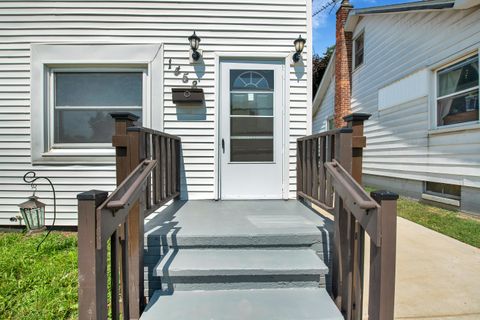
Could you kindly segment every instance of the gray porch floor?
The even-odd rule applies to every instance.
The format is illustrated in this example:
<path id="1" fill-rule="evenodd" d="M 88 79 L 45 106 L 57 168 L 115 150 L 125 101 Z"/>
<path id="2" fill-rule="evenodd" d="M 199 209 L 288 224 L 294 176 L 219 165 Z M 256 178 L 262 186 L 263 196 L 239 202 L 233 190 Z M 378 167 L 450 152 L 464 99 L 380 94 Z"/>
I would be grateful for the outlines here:
<path id="1" fill-rule="evenodd" d="M 261 200 L 239 201 L 177 201 L 166 209 L 149 220 L 145 226 L 146 243 L 150 245 L 159 245 L 158 241 L 162 241 L 162 245 L 167 245 L 186 246 L 208 245 L 216 246 L 220 245 L 229 246 L 260 245 L 310 245 L 322 240 L 327 222 L 312 210 L 296 200 Z"/>

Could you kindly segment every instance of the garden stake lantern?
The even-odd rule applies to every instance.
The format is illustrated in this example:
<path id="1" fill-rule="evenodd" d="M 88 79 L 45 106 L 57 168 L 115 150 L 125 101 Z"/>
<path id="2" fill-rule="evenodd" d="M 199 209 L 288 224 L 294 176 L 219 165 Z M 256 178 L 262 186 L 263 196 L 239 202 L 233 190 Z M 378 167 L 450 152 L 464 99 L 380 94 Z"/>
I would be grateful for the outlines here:
<path id="1" fill-rule="evenodd" d="M 46 205 L 39 200 L 35 193 L 37 186 L 35 183 L 38 179 L 43 179 L 47 180 L 49 184 L 52 189 L 53 195 L 53 220 L 52 225 L 45 236 L 42 240 L 37 247 L 37 252 L 44 240 L 48 237 L 54 226 L 56 218 L 56 198 L 55 189 L 50 179 L 46 177 L 37 177 L 35 172 L 29 170 L 23 177 L 24 182 L 30 184 L 34 191 L 27 201 L 19 205 L 20 211 L 22 218 L 25 222 L 29 234 L 33 233 L 40 232 L 46 229 L 45 220 L 45 211 Z"/>
<path id="2" fill-rule="evenodd" d="M 30 234 L 31 233 L 40 232 L 45 230 L 45 209 L 46 205 L 38 200 L 38 196 L 35 196 L 35 191 L 32 196 L 29 197 L 29 200 L 19 205 L 21 215 Z"/>

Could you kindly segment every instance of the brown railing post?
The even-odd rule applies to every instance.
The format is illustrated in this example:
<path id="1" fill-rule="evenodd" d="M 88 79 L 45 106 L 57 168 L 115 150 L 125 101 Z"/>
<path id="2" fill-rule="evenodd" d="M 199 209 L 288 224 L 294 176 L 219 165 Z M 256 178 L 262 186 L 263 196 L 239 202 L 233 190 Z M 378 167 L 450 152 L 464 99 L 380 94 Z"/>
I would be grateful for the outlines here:
<path id="1" fill-rule="evenodd" d="M 332 277 L 332 292 L 336 300 L 337 305 L 342 311 L 348 309 L 344 306 L 347 303 L 346 294 L 345 294 L 348 289 L 349 265 L 348 255 L 349 245 L 348 236 L 349 216 L 343 207 L 343 202 L 338 193 L 335 193 L 335 207 L 334 230 L 334 237 L 333 239 L 334 247 L 332 263 L 333 264 Z M 334 157 L 350 174 L 352 167 L 352 132 L 341 132 L 334 136 Z"/>
<path id="2" fill-rule="evenodd" d="M 96 244 L 96 208 L 107 199 L 107 192 L 92 190 L 77 195 L 78 203 L 78 261 L 79 295 L 78 299 L 79 307 L 79 319 L 100 320 L 107 319 L 108 312 L 107 291 L 107 252 L 105 248 L 97 249 Z"/>
<path id="3" fill-rule="evenodd" d="M 144 208 L 142 208 L 140 201 L 137 201 L 130 210 L 127 220 L 128 254 L 128 262 L 129 272 L 128 276 L 129 296 L 129 310 L 131 319 L 139 319 L 145 305 L 144 290 L 144 268 L 143 261 L 144 239 Z M 128 149 L 128 153 L 130 160 L 130 173 L 146 158 L 145 133 L 141 131 L 128 131 L 128 138 L 129 144 Z"/>
<path id="4" fill-rule="evenodd" d="M 122 242 L 122 259 L 129 260 L 121 265 L 128 266 L 128 270 L 122 270 L 122 287 L 123 295 L 124 313 L 128 313 L 131 319 L 138 319 L 142 313 L 145 302 L 143 286 L 144 286 L 143 253 L 144 219 L 143 212 L 138 201 L 136 202 L 131 209 L 126 222 L 119 232 Z M 129 113 L 112 113 L 111 115 L 115 120 L 115 134 L 112 138 L 112 144 L 116 149 L 116 176 L 118 185 L 146 158 L 145 134 L 140 131 L 128 131 L 129 128 L 134 126 L 134 121 L 139 120 L 136 115 Z"/>
<path id="5" fill-rule="evenodd" d="M 134 126 L 134 122 L 138 120 L 140 117 L 128 112 L 117 112 L 110 114 L 115 121 L 115 132 L 112 138 L 112 144 L 116 150 L 116 178 L 117 186 L 120 185 L 131 172 L 131 161 L 129 151 L 129 138 L 127 133 L 127 129 Z M 124 231 L 128 228 L 128 218 L 126 223 L 121 225 L 117 232 L 116 231 L 112 237 L 112 243 L 115 243 L 115 247 L 119 252 L 122 267 L 120 271 L 122 298 L 122 312 L 127 319 L 126 314 L 130 314 L 130 310 L 129 306 L 130 302 L 129 277 L 129 252 L 128 247 L 130 246 L 128 234 Z M 120 246 L 116 246 L 117 241 L 113 241 L 113 237 L 119 238 Z M 112 264 L 118 262 L 112 261 Z"/>
<path id="6" fill-rule="evenodd" d="M 353 113 L 343 118 L 347 123 L 347 127 L 353 129 L 352 138 L 352 175 L 355 180 L 360 184 L 362 184 L 362 179 L 363 149 L 366 145 L 366 138 L 364 135 L 364 122 L 370 118 L 371 114 L 361 113 Z"/>
<path id="7" fill-rule="evenodd" d="M 127 128 L 134 126 L 134 122 L 140 118 L 132 113 L 124 112 L 116 112 L 111 114 L 115 121 L 115 132 L 112 138 L 112 144 L 116 149 L 116 177 L 117 185 L 120 185 L 122 181 L 126 178 L 131 171 L 130 158 L 128 152 L 128 143 Z"/>
<path id="8" fill-rule="evenodd" d="M 396 237 L 397 215 L 397 205 L 398 195 L 394 193 L 386 191 L 373 191 L 370 196 L 381 206 L 380 215 L 381 245 L 377 246 L 371 241 L 370 256 L 370 276 L 369 295 L 368 320 L 394 320 L 395 277 L 396 255 Z"/>
<path id="9" fill-rule="evenodd" d="M 354 218 L 349 222 L 350 228 L 349 236 L 350 248 L 350 271 L 351 269 L 350 279 L 352 287 L 350 293 L 351 299 L 348 310 L 351 310 L 348 316 L 354 319 L 362 319 L 364 267 L 364 244 L 365 232 Z M 352 129 L 352 152 L 351 173 L 353 178 L 360 184 L 362 184 L 363 162 L 363 150 L 366 146 L 366 138 L 364 135 L 364 122 L 370 118 L 371 114 L 361 113 L 353 113 L 343 118 L 347 123 L 347 127 Z"/>

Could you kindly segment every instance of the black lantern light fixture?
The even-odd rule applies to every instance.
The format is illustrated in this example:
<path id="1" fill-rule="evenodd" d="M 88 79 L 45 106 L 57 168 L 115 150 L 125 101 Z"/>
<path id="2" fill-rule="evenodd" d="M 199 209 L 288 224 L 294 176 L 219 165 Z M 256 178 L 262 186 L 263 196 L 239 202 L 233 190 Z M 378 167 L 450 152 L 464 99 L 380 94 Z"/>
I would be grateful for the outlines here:
<path id="1" fill-rule="evenodd" d="M 200 58 L 201 57 L 201 53 L 198 51 L 200 42 L 201 41 L 200 37 L 198 37 L 195 32 L 189 37 L 188 38 L 190 44 L 191 50 L 191 57 L 194 61 L 198 61 Z"/>
<path id="2" fill-rule="evenodd" d="M 294 42 L 295 51 L 296 51 L 293 56 L 293 61 L 296 63 L 300 61 L 301 59 L 301 55 L 305 45 L 306 41 L 306 40 L 301 37 L 301 35 L 299 35 L 299 36 Z"/>
<path id="3" fill-rule="evenodd" d="M 41 245 L 45 240 L 48 236 L 52 230 L 55 223 L 56 217 L 56 198 L 55 189 L 50 179 L 46 177 L 37 177 L 35 172 L 29 170 L 23 177 L 24 182 L 30 184 L 33 190 L 33 194 L 24 202 L 19 205 L 20 213 L 25 224 L 27 228 L 29 234 L 43 231 L 46 229 L 45 220 L 45 211 L 46 205 L 40 201 L 38 197 L 34 194 L 38 186 L 34 183 L 39 179 L 46 179 L 52 189 L 53 193 L 53 204 L 54 208 L 53 213 L 54 213 L 52 225 L 48 232 L 42 240 L 37 247 L 37 252 Z"/>
<path id="4" fill-rule="evenodd" d="M 40 232 L 45 230 L 45 209 L 46 205 L 38 200 L 38 196 L 35 196 L 35 190 L 32 196 L 29 197 L 27 201 L 24 202 L 19 205 L 21 215 L 29 233 L 33 233 Z"/>

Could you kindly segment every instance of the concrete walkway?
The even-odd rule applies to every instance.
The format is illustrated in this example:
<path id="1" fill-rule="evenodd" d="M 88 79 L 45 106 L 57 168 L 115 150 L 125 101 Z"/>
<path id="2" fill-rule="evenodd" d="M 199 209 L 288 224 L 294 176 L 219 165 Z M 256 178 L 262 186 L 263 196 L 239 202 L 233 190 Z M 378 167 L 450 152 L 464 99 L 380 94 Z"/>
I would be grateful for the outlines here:
<path id="1" fill-rule="evenodd" d="M 461 320 L 480 319 L 480 249 L 470 246 L 402 218 L 398 218 L 396 292 L 395 319 L 426 319 L 451 320 L 456 319 Z"/>

